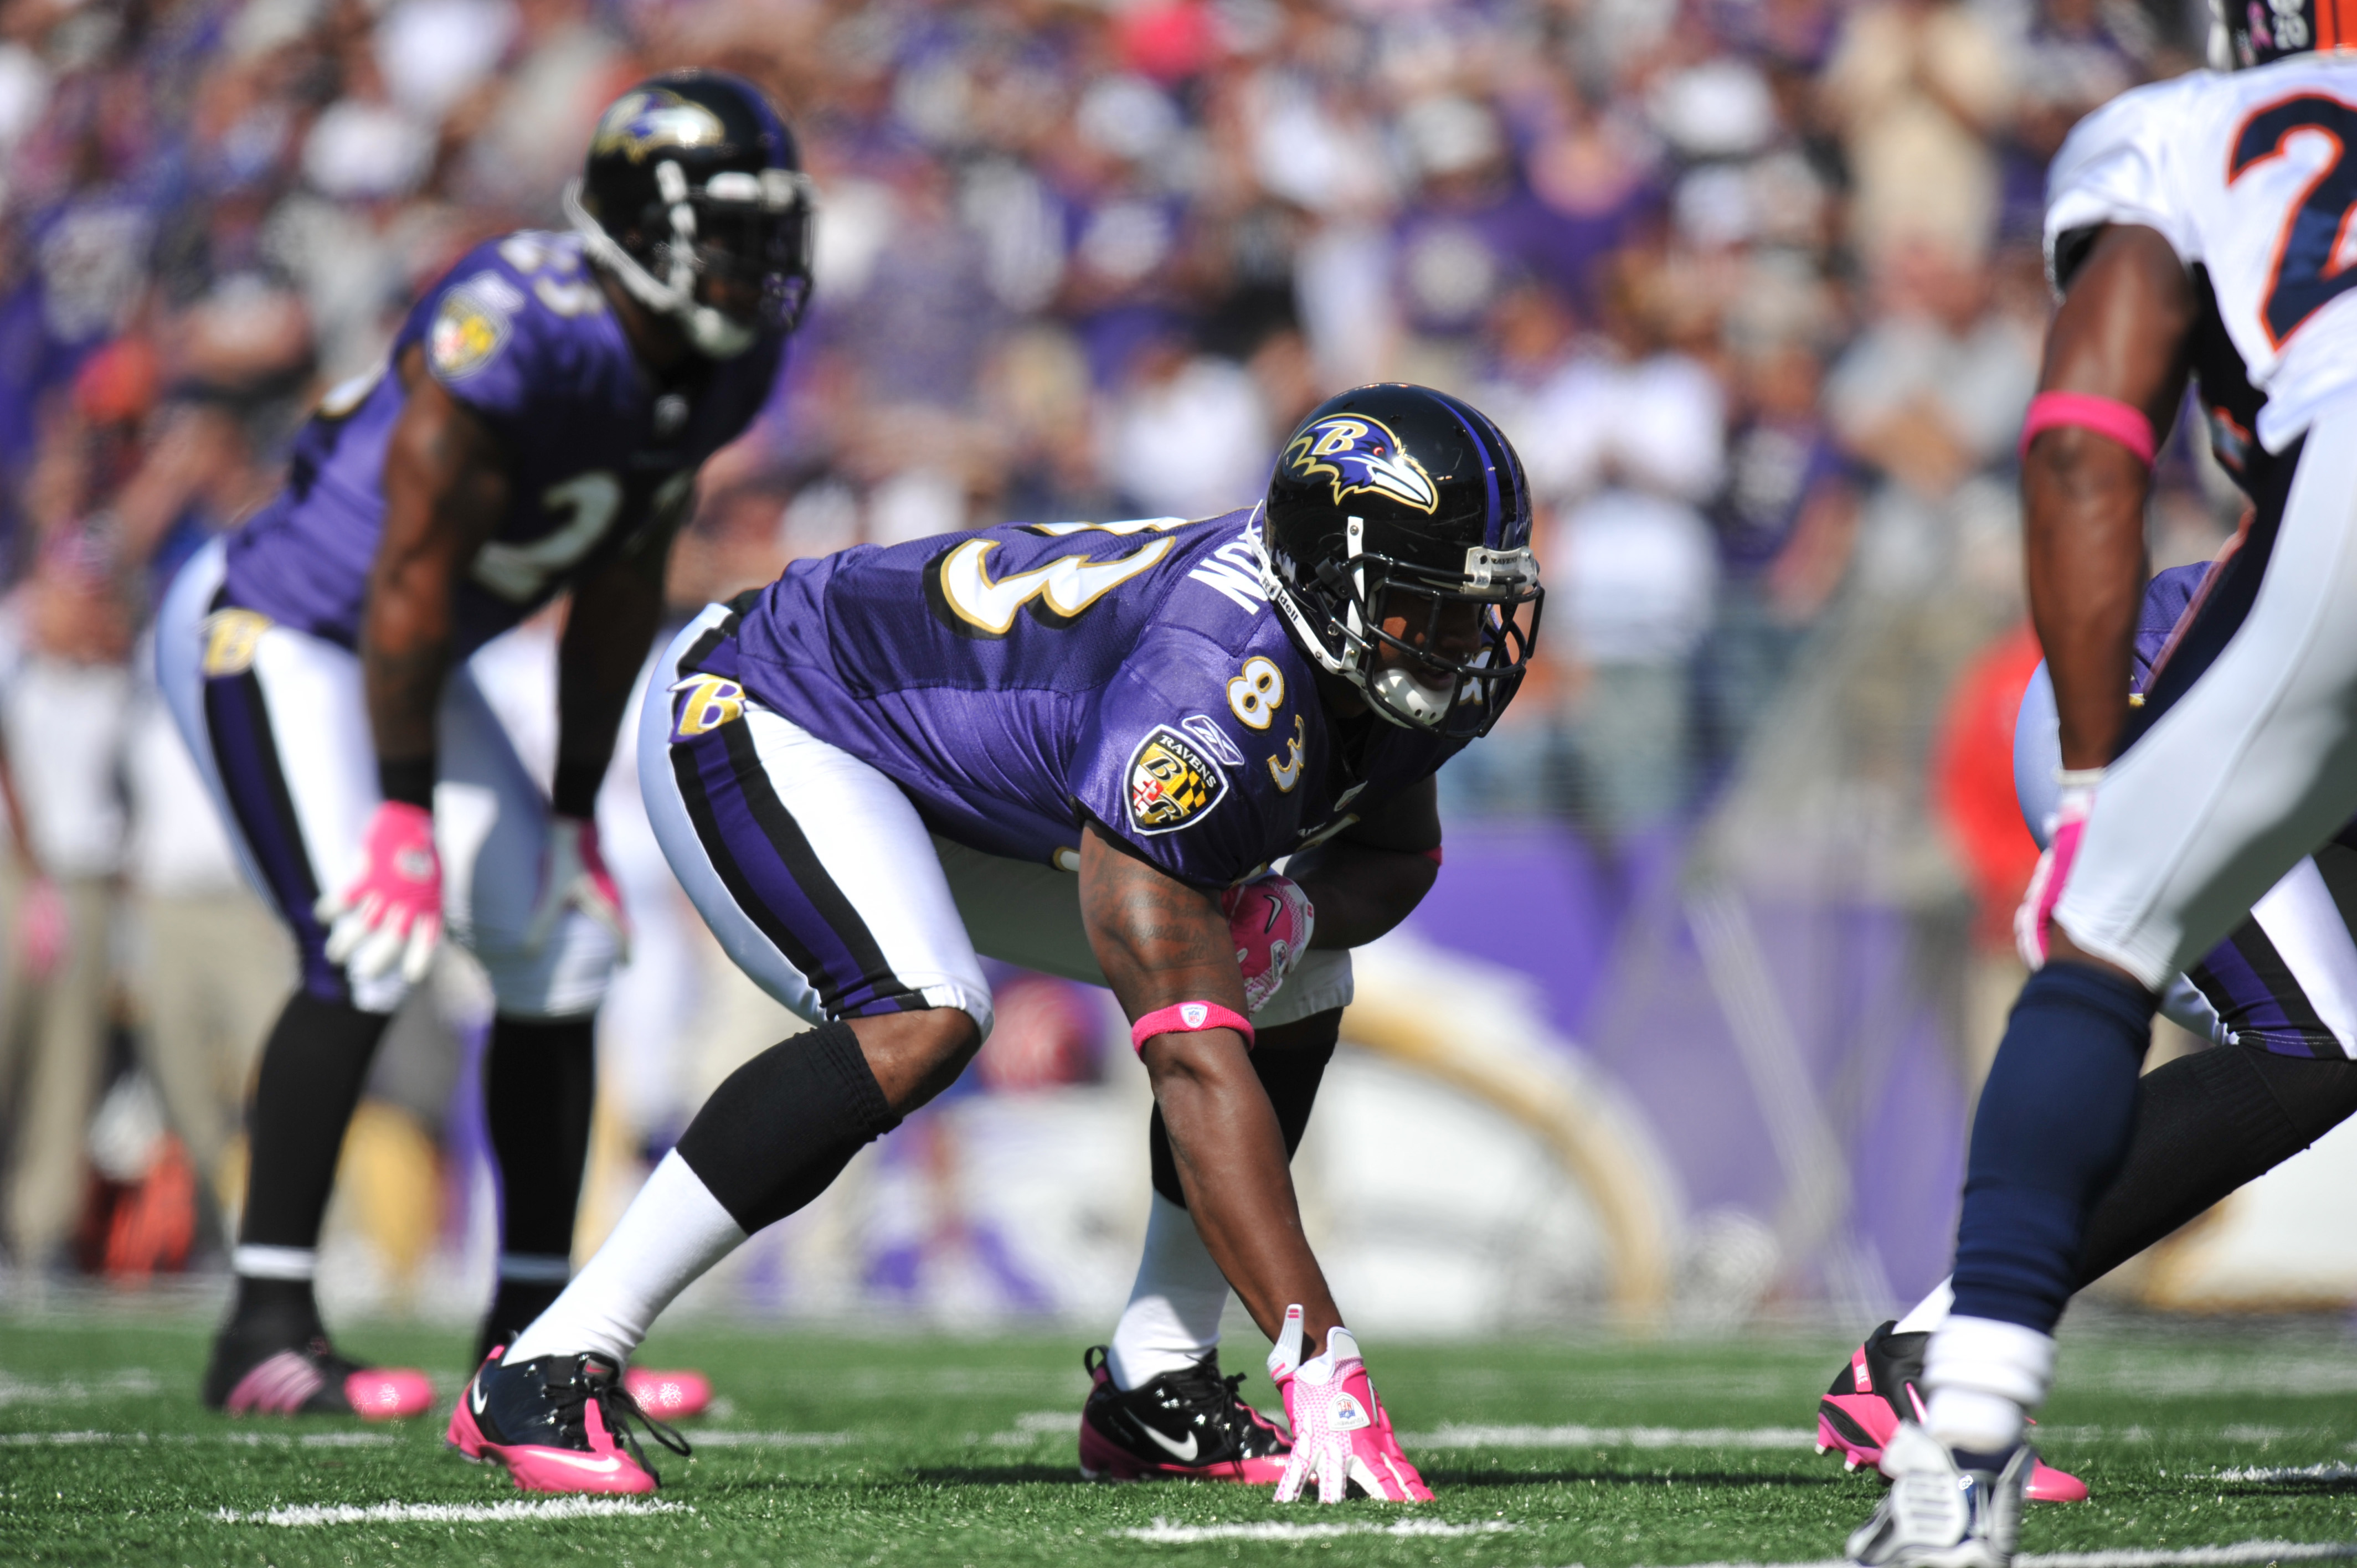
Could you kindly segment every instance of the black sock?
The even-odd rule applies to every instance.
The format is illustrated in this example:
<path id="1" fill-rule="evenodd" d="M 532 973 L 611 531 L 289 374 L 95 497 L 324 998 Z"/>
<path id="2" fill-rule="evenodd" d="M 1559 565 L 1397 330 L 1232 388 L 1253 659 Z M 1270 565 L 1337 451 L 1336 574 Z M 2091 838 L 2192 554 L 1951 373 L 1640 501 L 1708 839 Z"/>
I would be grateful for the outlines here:
<path id="1" fill-rule="evenodd" d="M 2276 1165 L 2357 1112 L 2357 1063 L 2344 1058 L 2311 1058 L 2285 1056 L 2254 1047 L 2224 1046 L 2175 1059 L 2143 1078 L 2128 1151 L 2119 1174 L 2099 1197 L 2088 1218 L 2078 1283 L 2084 1286 L 2170 1233 L 2255 1177 Z"/>
<path id="2" fill-rule="evenodd" d="M 717 1088 L 680 1138 L 675 1151 L 748 1235 L 804 1206 L 833 1182 L 861 1147 L 899 1125 L 849 1025 L 835 1021 L 785 1040 L 746 1063 Z"/>
<path id="3" fill-rule="evenodd" d="M 1326 1069 L 1339 1040 L 1341 1009 L 1332 1009 L 1265 1032 L 1252 1053 L 1252 1062 L 1279 1122 L 1288 1161 L 1297 1152 Z M 1149 1155 L 1155 1192 L 1183 1208 L 1186 1203 L 1164 1120 L 1157 1105 L 1149 1122 Z"/>
<path id="4" fill-rule="evenodd" d="M 524 1020 L 499 1015 L 494 1021 L 485 1064 L 485 1101 L 489 1133 L 500 1177 L 504 1218 L 500 1278 L 479 1339 L 477 1360 L 537 1317 L 564 1288 L 591 1129 L 595 1088 L 595 1015 L 564 1020 Z"/>
<path id="5" fill-rule="evenodd" d="M 264 1047 L 250 1113 L 250 1164 L 239 1248 L 315 1250 L 345 1133 L 389 1018 L 300 993 L 290 999 Z M 317 1331 L 317 1318 L 308 1278 L 257 1277 L 242 1263 L 231 1328 L 257 1330 L 282 1324 L 296 1340 Z"/>

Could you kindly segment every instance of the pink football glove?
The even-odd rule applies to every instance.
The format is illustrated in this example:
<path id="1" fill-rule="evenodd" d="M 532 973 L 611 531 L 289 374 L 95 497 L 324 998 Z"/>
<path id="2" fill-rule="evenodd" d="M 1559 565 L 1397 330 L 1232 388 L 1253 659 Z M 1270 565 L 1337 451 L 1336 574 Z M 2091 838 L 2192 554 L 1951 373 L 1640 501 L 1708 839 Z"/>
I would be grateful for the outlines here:
<path id="1" fill-rule="evenodd" d="M 1314 908 L 1299 886 L 1280 874 L 1269 873 L 1223 892 L 1220 907 L 1228 918 L 1245 991 L 1247 1012 L 1257 1012 L 1274 996 L 1308 949 L 1315 924 Z"/>
<path id="2" fill-rule="evenodd" d="M 524 935 L 527 950 L 541 951 L 567 908 L 576 908 L 611 933 L 618 948 L 618 961 L 628 962 L 630 932 L 618 887 L 604 863 L 595 820 L 554 816 L 540 897 Z"/>
<path id="3" fill-rule="evenodd" d="M 66 950 L 71 925 L 66 905 L 55 885 L 45 877 L 37 877 L 26 885 L 17 908 L 16 940 L 17 952 L 27 978 L 36 982 L 47 979 L 56 971 Z"/>
<path id="4" fill-rule="evenodd" d="M 2046 821 L 2048 843 L 2040 859 L 2013 920 L 2017 947 L 2024 961 L 2033 972 L 2041 968 L 2048 958 L 2052 915 L 2064 888 L 2091 810 L 2103 769 L 2057 771 L 2061 786 L 2054 813 Z"/>
<path id="5" fill-rule="evenodd" d="M 1388 1416 L 1372 1389 L 1353 1336 L 1345 1327 L 1330 1330 L 1324 1353 L 1305 1362 L 1301 1306 L 1288 1306 L 1282 1332 L 1268 1359 L 1268 1371 L 1282 1393 L 1292 1434 L 1292 1451 L 1275 1494 L 1277 1502 L 1296 1501 L 1311 1477 L 1317 1478 L 1320 1504 L 1340 1503 L 1353 1482 L 1371 1498 L 1397 1502 L 1430 1501 L 1434 1495 L 1398 1447 Z"/>
<path id="6" fill-rule="evenodd" d="M 355 979 L 373 979 L 399 965 L 403 977 L 414 985 L 425 978 L 442 925 L 442 879 L 431 811 L 408 803 L 390 800 L 380 803 L 363 836 L 363 870 L 339 895 L 323 896 L 315 908 L 316 918 L 331 924 L 325 951 L 329 962 L 347 963 Z"/>

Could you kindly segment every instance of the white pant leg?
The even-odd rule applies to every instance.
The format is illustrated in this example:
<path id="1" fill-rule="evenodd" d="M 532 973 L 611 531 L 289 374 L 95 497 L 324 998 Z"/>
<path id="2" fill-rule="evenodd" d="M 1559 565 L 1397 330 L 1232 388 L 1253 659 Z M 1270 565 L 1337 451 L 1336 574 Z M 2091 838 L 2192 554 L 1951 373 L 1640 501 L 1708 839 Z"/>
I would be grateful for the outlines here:
<path id="1" fill-rule="evenodd" d="M 2083 950 L 2119 964 L 2156 992 L 2230 932 L 2267 889 L 2357 811 L 2357 400 L 2342 398 L 2317 422 L 2301 450 L 2279 532 L 2249 616 L 2212 665 L 2112 768 L 2104 781 L 2054 918 Z"/>

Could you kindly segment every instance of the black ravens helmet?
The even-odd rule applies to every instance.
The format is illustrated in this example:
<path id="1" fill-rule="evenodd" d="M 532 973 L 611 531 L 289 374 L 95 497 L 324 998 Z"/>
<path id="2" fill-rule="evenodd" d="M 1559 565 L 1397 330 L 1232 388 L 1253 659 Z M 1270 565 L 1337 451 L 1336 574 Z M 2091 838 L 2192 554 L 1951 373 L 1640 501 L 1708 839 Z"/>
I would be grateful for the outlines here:
<path id="1" fill-rule="evenodd" d="M 1487 733 L 1520 685 L 1534 645 L 1543 596 L 1530 544 L 1531 508 L 1522 466 L 1507 439 L 1487 417 L 1454 397 L 1420 386 L 1390 383 L 1359 387 L 1321 403 L 1295 432 L 1278 459 L 1267 495 L 1262 539 L 1264 586 L 1305 655 L 1362 692 L 1375 711 L 1392 723 L 1463 739 Z M 1448 627 L 1469 628 L 1467 606 L 1477 607 L 1478 639 L 1458 636 L 1462 657 L 1450 657 Z"/>
<path id="2" fill-rule="evenodd" d="M 738 77 L 715 71 L 682 70 L 652 78 L 623 92 L 602 114 L 593 134 L 583 177 L 565 192 L 565 209 L 590 254 L 644 305 L 680 322 L 697 351 L 724 359 L 747 351 L 761 332 L 791 332 L 799 320 L 810 290 L 813 193 L 791 132 L 759 90 Z"/>

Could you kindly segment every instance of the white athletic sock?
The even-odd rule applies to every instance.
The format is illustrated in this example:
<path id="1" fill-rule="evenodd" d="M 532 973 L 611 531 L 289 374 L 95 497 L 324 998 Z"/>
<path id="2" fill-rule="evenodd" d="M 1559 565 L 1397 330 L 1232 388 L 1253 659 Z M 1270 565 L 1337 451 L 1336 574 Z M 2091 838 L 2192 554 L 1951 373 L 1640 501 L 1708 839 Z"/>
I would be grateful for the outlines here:
<path id="1" fill-rule="evenodd" d="M 1218 1346 L 1220 1320 L 1229 1294 L 1228 1282 L 1210 1257 L 1189 1211 L 1156 1193 L 1153 1197 L 1139 1273 L 1108 1350 L 1109 1369 L 1115 1387 L 1125 1391 L 1197 1361 Z"/>
<path id="2" fill-rule="evenodd" d="M 1896 1323 L 1893 1333 L 1912 1333 L 1936 1330 L 1946 1322 L 1953 1305 L 1953 1294 L 1952 1279 L 1943 1279 L 1932 1292 Z"/>
<path id="3" fill-rule="evenodd" d="M 233 1272 L 244 1278 L 277 1281 L 311 1281 L 316 1275 L 316 1249 L 239 1243 L 232 1251 Z"/>
<path id="4" fill-rule="evenodd" d="M 594 1351 L 623 1364 L 640 1343 L 656 1316 L 690 1283 L 747 1240 L 747 1234 L 675 1151 L 665 1155 L 624 1213 L 610 1236 L 544 1313 L 522 1331 L 503 1358 L 509 1363 Z"/>
<path id="5" fill-rule="evenodd" d="M 2004 1452 L 2021 1441 L 2027 1414 L 2041 1406 L 2050 1385 L 2054 1357 L 2053 1337 L 2013 1323 L 1953 1315 L 1935 1332 L 1927 1348 L 1924 1378 L 1931 1391 L 1926 1422 L 1932 1435 L 1948 1447 L 1992 1454 Z"/>

